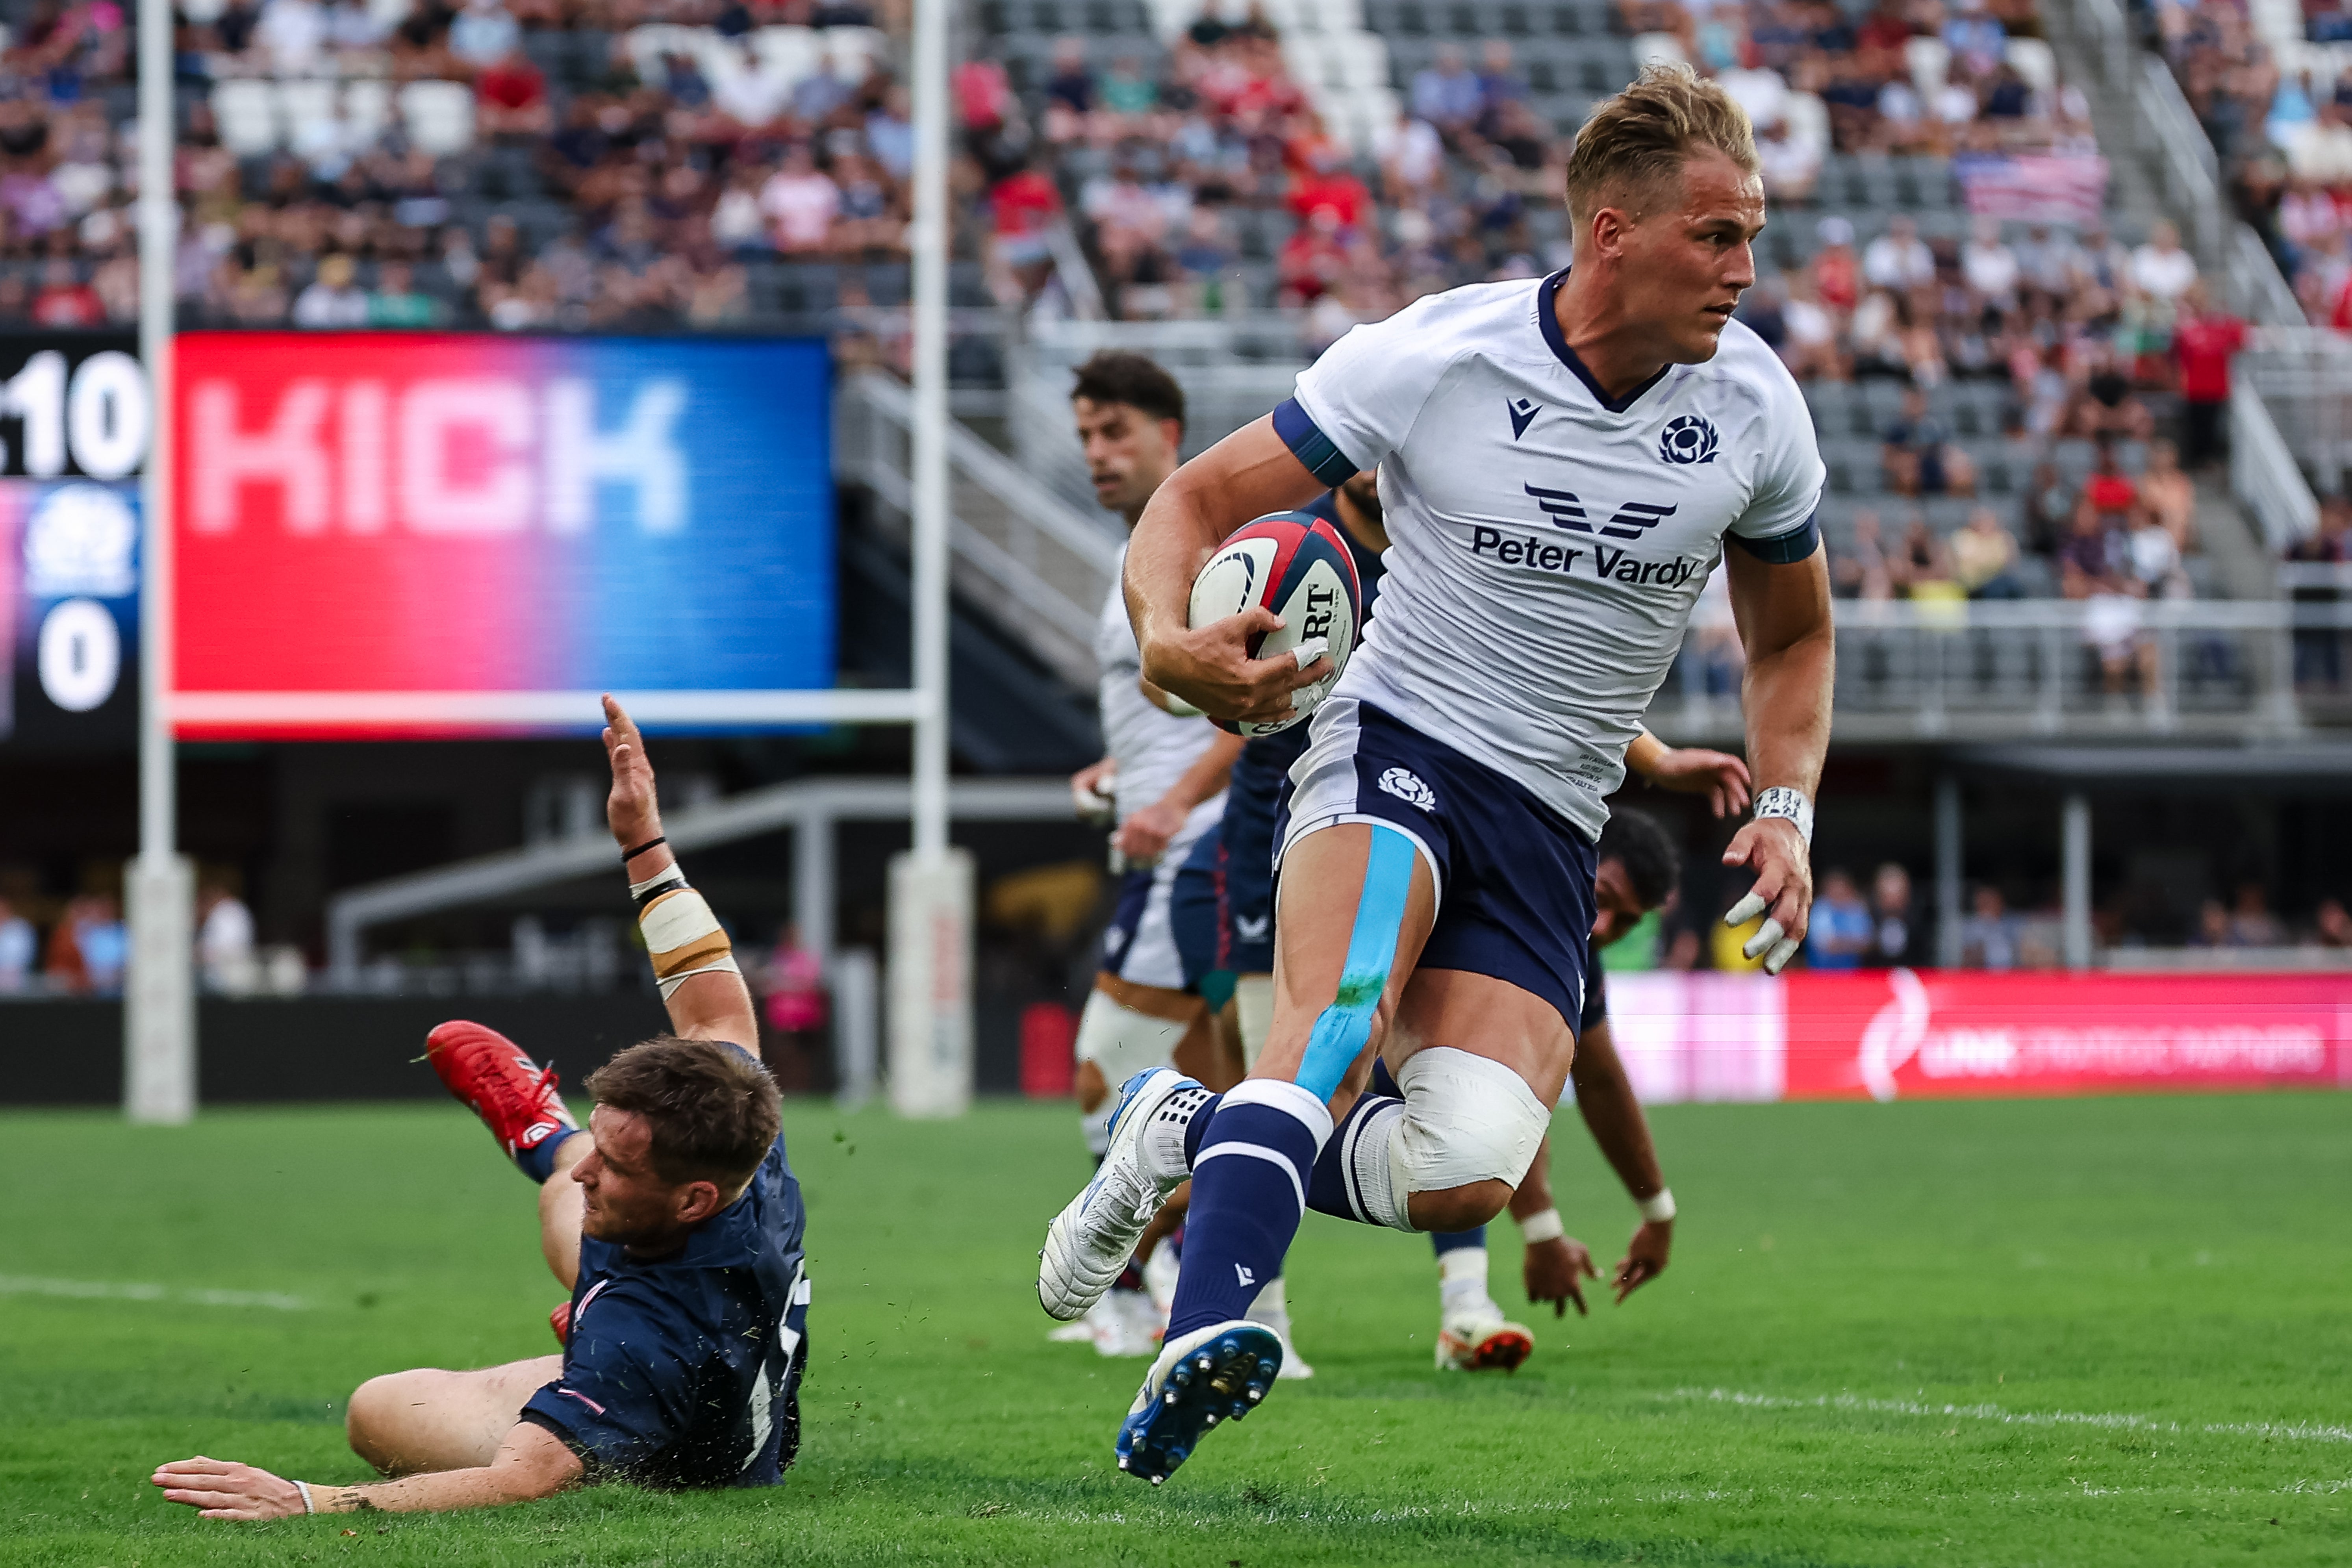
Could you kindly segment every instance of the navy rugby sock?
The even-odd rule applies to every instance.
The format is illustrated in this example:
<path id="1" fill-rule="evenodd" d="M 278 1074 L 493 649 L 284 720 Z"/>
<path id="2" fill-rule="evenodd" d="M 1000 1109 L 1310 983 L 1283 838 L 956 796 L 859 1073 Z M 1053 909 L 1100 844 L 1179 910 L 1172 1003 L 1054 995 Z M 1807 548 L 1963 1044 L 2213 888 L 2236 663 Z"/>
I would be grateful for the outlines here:
<path id="1" fill-rule="evenodd" d="M 1190 1332 L 1244 1317 L 1260 1291 L 1281 1274 L 1284 1257 L 1303 1215 L 1306 1182 L 1332 1125 L 1322 1101 L 1298 1085 L 1274 1079 L 1251 1079 L 1224 1096 L 1210 1123 L 1195 1146 L 1191 1206 L 1186 1217 L 1186 1245 L 1166 1338 L 1171 1342 Z"/>
<path id="2" fill-rule="evenodd" d="M 1359 1146 L 1359 1139 L 1366 1135 L 1385 1139 L 1386 1130 L 1372 1120 L 1402 1101 L 1376 1093 L 1360 1094 L 1346 1118 L 1339 1123 L 1318 1154 L 1308 1187 L 1307 1207 L 1346 1220 L 1380 1225 L 1387 1223 L 1378 1211 L 1388 1203 L 1385 1142 L 1377 1150 Z M 1376 1179 L 1380 1191 L 1377 1196 L 1364 1191 L 1364 1176 L 1369 1171 Z"/>
<path id="3" fill-rule="evenodd" d="M 1483 1226 L 1471 1230 L 1451 1233 L 1432 1233 L 1431 1237 L 1434 1253 L 1441 1258 L 1450 1252 L 1470 1248 L 1486 1248 L 1486 1228 Z"/>
<path id="4" fill-rule="evenodd" d="M 536 1184 L 543 1184 L 553 1173 L 556 1152 L 571 1139 L 584 1132 L 585 1129 L 566 1129 L 548 1135 L 533 1145 L 516 1151 L 512 1157 L 520 1169 Z"/>

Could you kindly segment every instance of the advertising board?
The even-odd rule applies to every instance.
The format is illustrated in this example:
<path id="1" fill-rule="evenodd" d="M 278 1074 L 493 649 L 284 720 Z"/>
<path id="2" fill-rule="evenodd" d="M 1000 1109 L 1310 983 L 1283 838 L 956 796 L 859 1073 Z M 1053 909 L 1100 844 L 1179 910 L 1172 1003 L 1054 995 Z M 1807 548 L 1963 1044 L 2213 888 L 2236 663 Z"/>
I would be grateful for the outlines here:
<path id="1" fill-rule="evenodd" d="M 173 723 L 184 737 L 416 736 L 593 728 L 595 691 L 730 693 L 825 689 L 834 683 L 835 598 L 827 350 L 809 340 L 566 339 L 402 333 L 193 332 L 177 340 Z"/>

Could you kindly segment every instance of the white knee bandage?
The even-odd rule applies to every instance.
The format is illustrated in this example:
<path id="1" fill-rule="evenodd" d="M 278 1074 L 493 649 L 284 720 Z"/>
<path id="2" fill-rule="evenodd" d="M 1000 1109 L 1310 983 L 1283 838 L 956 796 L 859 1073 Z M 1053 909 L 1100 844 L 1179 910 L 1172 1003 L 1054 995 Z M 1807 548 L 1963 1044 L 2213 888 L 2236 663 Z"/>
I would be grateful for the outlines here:
<path id="1" fill-rule="evenodd" d="M 1245 1071 L 1252 1070 L 1269 1036 L 1274 1005 L 1272 978 L 1270 974 L 1245 974 L 1236 977 L 1234 998 Z"/>
<path id="2" fill-rule="evenodd" d="M 1100 991 L 1090 992 L 1082 1012 L 1074 1054 L 1078 1061 L 1095 1063 L 1108 1084 L 1115 1088 L 1138 1072 L 1168 1065 L 1190 1026 L 1129 1009 Z"/>
<path id="3" fill-rule="evenodd" d="M 1444 1190 L 1486 1180 L 1500 1180 L 1516 1188 L 1524 1176 L 1549 1127 L 1550 1113 L 1516 1071 L 1492 1060 L 1451 1047 L 1428 1047 L 1410 1058 L 1396 1075 L 1407 1110 L 1391 1149 L 1400 1186 L 1406 1192 Z"/>

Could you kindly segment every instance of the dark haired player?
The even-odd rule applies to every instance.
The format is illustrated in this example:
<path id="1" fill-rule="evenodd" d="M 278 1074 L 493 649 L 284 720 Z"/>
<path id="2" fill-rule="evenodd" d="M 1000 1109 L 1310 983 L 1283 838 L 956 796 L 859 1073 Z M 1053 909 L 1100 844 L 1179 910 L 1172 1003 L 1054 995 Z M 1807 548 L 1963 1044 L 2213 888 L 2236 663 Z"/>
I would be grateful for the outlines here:
<path id="1" fill-rule="evenodd" d="M 686 880 L 662 835 L 653 773 L 635 725 L 609 696 L 604 738 L 614 776 L 607 809 L 675 1035 L 631 1046 L 586 1079 L 596 1108 L 583 1131 L 557 1094 L 555 1079 L 498 1033 L 470 1022 L 444 1023 L 428 1037 L 428 1058 L 451 1091 L 469 1104 L 540 1191 L 541 1245 L 551 1269 L 573 1294 L 557 1315 L 564 1352 L 463 1373 L 427 1368 L 373 1377 L 352 1394 L 346 1419 L 352 1449 L 391 1479 L 365 1486 L 313 1484 L 201 1456 L 160 1467 L 152 1479 L 167 1497 L 212 1519 L 248 1521 L 315 1513 L 446 1510 L 523 1501 L 612 1478 L 665 1489 L 775 1485 L 796 1454 L 808 1301 L 801 1193 L 785 1158 L 775 1082 L 743 1043 L 758 1040 L 751 1001 L 718 920 Z"/>

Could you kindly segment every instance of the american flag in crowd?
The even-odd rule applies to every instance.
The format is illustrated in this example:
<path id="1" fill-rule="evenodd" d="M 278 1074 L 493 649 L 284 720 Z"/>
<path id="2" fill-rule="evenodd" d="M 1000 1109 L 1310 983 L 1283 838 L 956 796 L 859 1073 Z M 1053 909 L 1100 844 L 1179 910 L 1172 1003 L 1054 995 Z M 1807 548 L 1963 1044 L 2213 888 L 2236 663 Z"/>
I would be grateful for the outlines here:
<path id="1" fill-rule="evenodd" d="M 2021 154 L 1966 157 L 1955 161 L 1955 172 L 1969 213 L 2008 220 L 2090 227 L 2101 222 L 2108 168 L 2105 159 L 2097 155 Z"/>

